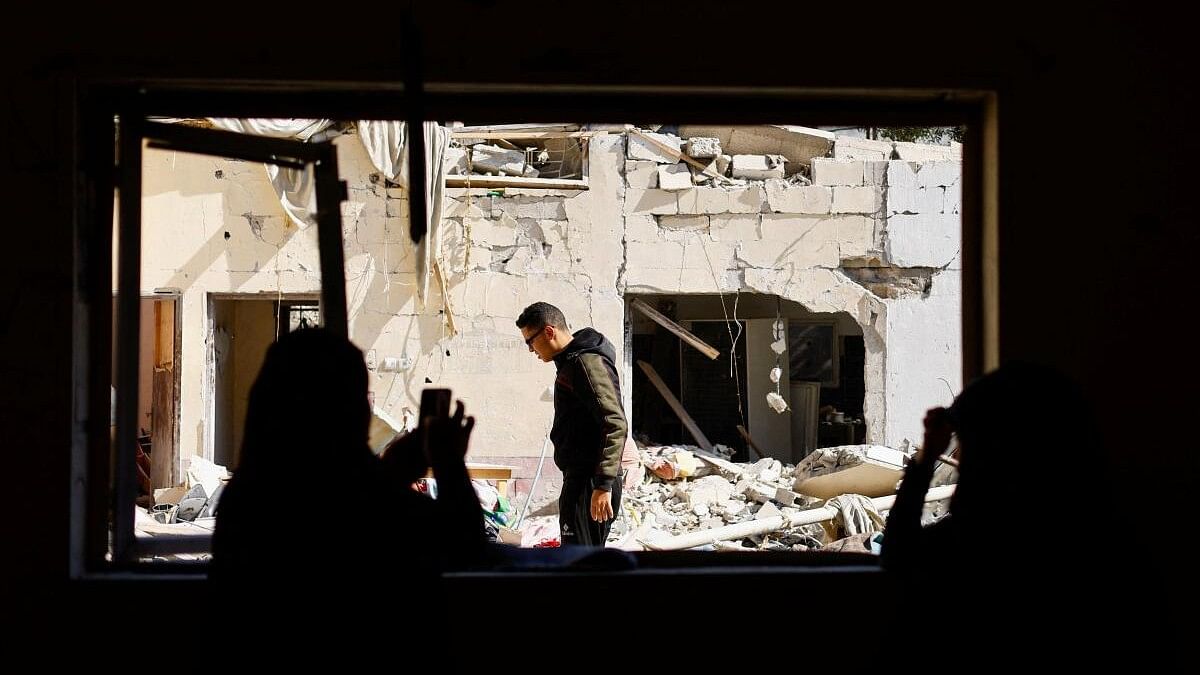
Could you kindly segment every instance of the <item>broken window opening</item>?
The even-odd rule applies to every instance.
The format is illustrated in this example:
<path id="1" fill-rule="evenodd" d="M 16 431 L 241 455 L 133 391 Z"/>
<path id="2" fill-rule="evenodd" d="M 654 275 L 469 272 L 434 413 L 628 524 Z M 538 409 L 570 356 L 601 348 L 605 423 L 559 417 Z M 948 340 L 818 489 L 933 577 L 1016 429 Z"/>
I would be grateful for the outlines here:
<path id="1" fill-rule="evenodd" d="M 501 260 L 492 262 L 491 265 L 496 265 L 498 263 L 506 269 L 504 270 L 491 269 L 488 271 L 497 272 L 508 271 L 507 269 L 510 263 L 513 263 L 516 256 L 514 247 L 510 247 L 498 246 L 498 253 L 504 258 Z M 542 249 L 544 259 L 545 258 L 550 258 L 553 251 L 559 251 L 561 250 L 569 252 L 569 246 L 567 243 L 563 242 L 552 244 L 547 241 L 541 241 L 538 247 Z M 812 174 L 802 167 L 801 170 L 792 175 L 798 175 L 804 178 L 810 178 Z M 405 364 L 409 363 L 407 359 L 407 353 L 403 356 L 393 357 L 397 364 Z M 791 183 L 789 187 L 803 185 L 803 181 L 793 179 L 795 180 Z M 498 179 L 517 178 L 524 178 L 524 176 L 497 176 Z M 396 369 L 406 370 L 412 366 L 400 365 L 396 365 Z M 692 174 L 693 181 L 692 185 L 703 185 L 703 183 L 695 183 L 696 174 Z M 821 403 L 824 405 L 826 401 L 824 391 L 822 391 Z M 346 254 L 348 259 L 353 254 L 351 251 L 347 250 Z M 381 364 L 387 357 L 380 353 Z M 445 353 L 448 359 L 450 355 L 450 350 L 446 350 Z M 655 214 L 661 226 L 662 219 L 657 217 L 659 214 Z M 741 359 L 744 369 L 746 359 Z M 842 348 L 843 352 L 849 351 L 848 348 Z M 538 228 L 544 228 L 544 225 L 539 224 Z M 770 170 L 774 167 L 767 166 L 766 169 Z M 844 340 L 846 336 L 839 336 L 839 338 Z M 749 168 L 751 171 L 755 170 L 754 166 Z M 566 220 L 566 218 L 565 217 L 557 219 L 558 220 Z M 549 237 L 549 233 L 543 232 L 543 234 Z M 862 337 L 860 336 L 857 338 L 862 342 Z M 679 373 L 679 377 L 683 377 L 683 373 Z M 679 394 L 683 395 L 684 391 L 680 391 Z M 451 314 L 453 313 L 447 310 L 447 314 Z M 751 430 L 749 434 L 753 435 L 753 430 Z M 555 218 L 549 218 L 549 220 L 556 220 Z M 755 185 L 751 180 L 751 186 Z M 461 297 L 469 297 L 469 295 L 465 295 Z M 711 187 L 711 185 L 707 185 L 704 187 Z M 514 248 L 514 250 L 507 250 L 510 248 Z M 221 178 L 223 176 L 217 176 L 217 178 Z M 282 331 L 282 327 L 280 327 L 279 331 Z M 456 350 L 454 354 L 459 354 Z M 745 348 L 744 343 L 741 347 Z M 577 258 L 576 262 L 580 262 Z M 704 320 L 696 320 L 698 322 Z M 702 328 L 699 332 L 703 332 Z M 849 409 L 845 412 L 849 413 Z M 389 213 L 389 216 L 394 215 Z"/>
<path id="2" fill-rule="evenodd" d="M 337 161 L 329 143 L 305 143 L 145 121 L 144 116 L 125 112 L 113 121 L 120 125 L 118 175 L 114 200 L 119 205 L 115 238 L 112 244 L 116 289 L 113 349 L 112 424 L 108 451 L 114 456 L 111 487 L 93 479 L 87 489 L 100 492 L 90 503 L 112 503 L 111 515 L 94 507 L 87 515 L 95 527 L 111 532 L 104 542 L 93 536 L 89 559 L 121 568 L 174 555 L 176 561 L 200 561 L 209 549 L 212 529 L 199 520 L 211 518 L 221 483 L 205 459 L 192 457 L 186 472 L 193 489 L 179 494 L 179 461 L 172 454 L 179 427 L 177 418 L 166 411 L 177 406 L 179 390 L 173 385 L 176 370 L 188 364 L 172 356 L 181 342 L 172 331 L 170 343 L 163 346 L 164 326 L 179 319 L 179 302 L 171 306 L 169 313 L 157 305 L 152 324 L 147 320 L 141 298 L 145 271 L 160 263 L 159 248 L 145 254 L 144 243 L 157 241 L 164 235 L 155 228 L 143 229 L 143 199 L 153 208 L 157 184 L 144 178 L 146 151 L 221 156 L 303 171 L 310 170 L 321 272 L 331 278 L 343 278 L 340 208 L 315 209 L 317 200 L 326 205 L 345 199 L 344 185 L 338 181 Z M 344 285 L 321 286 L 322 316 L 332 331 L 346 332 Z M 144 407 L 145 353 L 149 340 L 154 346 L 154 406 L 159 412 L 152 421 L 153 433 L 145 435 L 139 410 Z M 193 257 L 168 284 L 186 291 L 191 274 L 209 264 Z M 253 236 L 263 241 L 263 220 L 245 213 L 244 219 Z M 267 322 L 268 335 L 275 333 L 281 322 L 278 311 Z M 218 233 L 223 242 L 230 242 L 229 230 Z M 300 312 L 298 319 L 306 322 L 315 317 Z M 223 171 L 209 173 L 221 181 Z"/>

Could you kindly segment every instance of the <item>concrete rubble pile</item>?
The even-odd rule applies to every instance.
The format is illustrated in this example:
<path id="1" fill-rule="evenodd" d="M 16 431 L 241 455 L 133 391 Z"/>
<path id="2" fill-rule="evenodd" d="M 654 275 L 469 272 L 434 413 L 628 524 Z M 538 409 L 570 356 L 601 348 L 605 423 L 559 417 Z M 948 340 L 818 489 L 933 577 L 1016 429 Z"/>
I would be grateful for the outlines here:
<path id="1" fill-rule="evenodd" d="M 739 464 L 724 459 L 729 449 L 715 445 L 715 453 L 706 453 L 694 445 L 639 445 L 642 462 L 648 470 L 642 483 L 625 489 L 621 516 L 614 525 L 608 545 L 633 550 L 676 548 L 667 544 L 669 538 L 780 517 L 780 529 L 688 548 L 704 550 L 751 550 L 800 551 L 821 549 L 850 534 L 859 536 L 859 547 L 838 550 L 871 550 L 869 537 L 882 530 L 883 518 L 871 504 L 870 496 L 893 495 L 908 453 L 880 446 L 856 445 L 818 449 L 795 466 L 770 458 Z M 839 512 L 835 517 L 791 527 L 788 522 L 805 512 L 824 508 Z M 847 491 L 830 494 L 827 486 L 815 481 L 840 475 Z M 857 528 L 841 519 L 855 509 L 864 516 Z M 797 488 L 814 484 L 820 494 L 808 494 Z M 890 481 L 885 490 L 878 487 Z"/>

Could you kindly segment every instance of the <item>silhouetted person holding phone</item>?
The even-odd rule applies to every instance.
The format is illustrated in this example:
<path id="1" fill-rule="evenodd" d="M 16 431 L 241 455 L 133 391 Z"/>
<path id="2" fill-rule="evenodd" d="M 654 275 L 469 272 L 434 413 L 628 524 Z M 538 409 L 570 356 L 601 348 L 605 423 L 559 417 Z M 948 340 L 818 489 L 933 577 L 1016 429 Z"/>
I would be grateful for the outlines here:
<path id="1" fill-rule="evenodd" d="M 211 577 L 219 583 L 250 591 L 291 588 L 306 595 L 412 587 L 443 570 L 469 566 L 480 558 L 484 545 L 482 515 L 463 460 L 475 420 L 465 417 L 461 401 L 455 414 L 425 418 L 418 430 L 393 446 L 399 447 L 395 458 L 374 456 L 367 443 L 370 415 L 367 372 L 361 351 L 345 339 L 323 329 L 303 329 L 285 335 L 269 349 L 260 373 L 251 390 L 240 462 L 221 498 L 217 513 Z M 437 501 L 409 488 L 414 453 L 423 455 L 440 483 Z"/>

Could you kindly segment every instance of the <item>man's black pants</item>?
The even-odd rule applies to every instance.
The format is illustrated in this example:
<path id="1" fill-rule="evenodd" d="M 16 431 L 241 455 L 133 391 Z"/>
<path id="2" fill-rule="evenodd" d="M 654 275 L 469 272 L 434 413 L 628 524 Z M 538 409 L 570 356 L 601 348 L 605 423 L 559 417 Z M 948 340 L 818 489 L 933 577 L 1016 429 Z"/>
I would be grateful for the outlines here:
<path id="1" fill-rule="evenodd" d="M 591 518 L 590 511 L 591 497 L 598 479 L 591 477 L 579 478 L 565 477 L 559 500 L 559 516 L 561 543 L 566 544 L 604 546 L 615 518 L 619 516 L 622 491 L 623 476 L 618 476 L 612 485 L 611 500 L 614 518 L 602 523 L 597 522 Z"/>

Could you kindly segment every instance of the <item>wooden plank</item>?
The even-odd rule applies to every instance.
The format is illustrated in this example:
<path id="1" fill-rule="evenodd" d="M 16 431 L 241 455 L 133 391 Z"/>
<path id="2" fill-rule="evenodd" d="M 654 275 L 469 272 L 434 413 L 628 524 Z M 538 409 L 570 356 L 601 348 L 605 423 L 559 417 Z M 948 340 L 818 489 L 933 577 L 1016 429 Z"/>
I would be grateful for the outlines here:
<path id="1" fill-rule="evenodd" d="M 702 449 L 708 452 L 713 452 L 713 445 L 704 435 L 652 366 L 647 362 L 639 360 L 638 364 L 655 387 L 663 397 Z"/>
<path id="2" fill-rule="evenodd" d="M 502 140 L 513 139 L 521 140 L 534 139 L 588 138 L 598 135 L 606 135 L 608 131 L 523 131 L 516 130 L 512 131 L 487 131 L 473 132 L 455 131 L 451 132 L 451 138 L 458 139 Z"/>
<path id="3" fill-rule="evenodd" d="M 150 480 L 153 488 L 165 488 L 174 486 L 172 470 L 177 460 L 175 405 L 175 378 L 173 369 L 155 367 L 152 384 Z"/>
<path id="4" fill-rule="evenodd" d="M 747 442 L 750 446 L 760 458 L 764 458 L 768 456 L 759 448 L 743 425 L 737 425 L 737 429 L 739 433 Z"/>
<path id="5" fill-rule="evenodd" d="M 709 358 L 716 360 L 721 353 L 669 318 L 659 312 L 640 299 L 636 298 L 631 301 L 631 306 L 673 333 Z"/>
<path id="6" fill-rule="evenodd" d="M 563 179 L 537 178 L 514 176 L 484 176 L 474 175 L 468 176 L 448 175 L 445 179 L 445 186 L 459 188 L 473 187 L 484 188 L 501 187 L 551 189 L 564 189 L 585 190 L 589 189 L 587 179 Z"/>

